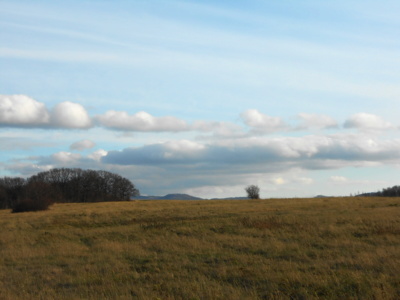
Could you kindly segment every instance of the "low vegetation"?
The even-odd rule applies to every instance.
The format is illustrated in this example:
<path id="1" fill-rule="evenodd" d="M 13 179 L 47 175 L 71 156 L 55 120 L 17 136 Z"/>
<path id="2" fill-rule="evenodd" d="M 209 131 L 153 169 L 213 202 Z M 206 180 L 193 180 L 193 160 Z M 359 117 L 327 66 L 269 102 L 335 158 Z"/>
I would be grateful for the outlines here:
<path id="1" fill-rule="evenodd" d="M 11 214 L 9 210 L 0 210 L 0 299 L 297 299 L 400 299 L 400 202 L 398 198 L 349 197 L 344 198 L 193 201 L 149 201 L 82 203 L 56 203 L 46 211 Z"/>

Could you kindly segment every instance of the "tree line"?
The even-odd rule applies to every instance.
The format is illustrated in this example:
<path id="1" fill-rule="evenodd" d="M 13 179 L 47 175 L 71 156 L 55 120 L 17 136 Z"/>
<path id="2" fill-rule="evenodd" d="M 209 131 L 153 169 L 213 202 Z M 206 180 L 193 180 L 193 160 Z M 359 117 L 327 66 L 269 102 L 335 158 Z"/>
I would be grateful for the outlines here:
<path id="1" fill-rule="evenodd" d="M 385 188 L 381 191 L 377 192 L 376 196 L 389 197 L 400 197 L 400 186 L 395 186 L 391 187 Z"/>
<path id="2" fill-rule="evenodd" d="M 77 168 L 58 168 L 47 171 L 41 172 L 26 179 L 18 177 L 6 177 L 0 178 L 0 209 L 11 209 L 15 210 L 20 203 L 30 206 L 35 205 L 39 206 L 56 202 L 87 202 L 118 201 L 129 200 L 131 197 L 138 196 L 139 192 L 131 181 L 117 174 L 101 170 L 84 170 Z"/>
<path id="3" fill-rule="evenodd" d="M 373 197 L 400 197 L 400 186 L 396 185 L 395 186 L 384 188 L 380 191 L 375 192 L 363 193 L 359 194 L 361 193 L 356 194 L 356 196 Z"/>

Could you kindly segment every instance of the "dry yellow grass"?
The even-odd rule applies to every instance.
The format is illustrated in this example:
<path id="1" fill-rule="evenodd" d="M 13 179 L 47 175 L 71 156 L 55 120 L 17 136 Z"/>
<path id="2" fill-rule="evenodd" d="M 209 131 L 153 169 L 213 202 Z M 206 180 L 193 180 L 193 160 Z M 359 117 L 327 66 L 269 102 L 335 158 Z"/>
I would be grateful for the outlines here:
<path id="1" fill-rule="evenodd" d="M 321 199 L 278 199 L 235 201 L 145 201 L 79 204 L 55 204 L 49 211 L 29 213 L 11 214 L 9 210 L 0 210 L 0 299 L 379 299 L 400 299 L 400 201 L 396 198 L 325 198 Z"/>

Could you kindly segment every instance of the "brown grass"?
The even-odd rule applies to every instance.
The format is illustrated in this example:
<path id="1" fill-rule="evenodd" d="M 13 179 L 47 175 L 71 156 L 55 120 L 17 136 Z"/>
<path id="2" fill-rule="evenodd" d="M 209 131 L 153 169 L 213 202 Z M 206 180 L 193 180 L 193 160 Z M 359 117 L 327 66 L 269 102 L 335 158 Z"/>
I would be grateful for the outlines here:
<path id="1" fill-rule="evenodd" d="M 0 210 L 0 299 L 400 299 L 400 201 L 396 198 L 327 198 L 323 199 L 282 199 L 227 201 L 144 201 L 79 204 L 56 204 L 47 211 L 11 214 L 9 210 Z"/>

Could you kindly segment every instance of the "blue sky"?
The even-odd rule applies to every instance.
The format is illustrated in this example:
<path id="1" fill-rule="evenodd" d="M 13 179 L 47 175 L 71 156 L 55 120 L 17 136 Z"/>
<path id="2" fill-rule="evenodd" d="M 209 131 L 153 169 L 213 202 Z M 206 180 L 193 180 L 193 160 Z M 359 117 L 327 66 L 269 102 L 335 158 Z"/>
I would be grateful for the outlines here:
<path id="1" fill-rule="evenodd" d="M 242 196 L 248 184 L 258 184 L 263 197 L 306 197 L 318 194 L 343 195 L 380 190 L 385 187 L 399 184 L 400 140 L 398 115 L 400 107 L 400 20 L 400 4 L 396 1 L 235 1 L 0 1 L 0 176 L 27 176 L 56 167 L 75 167 L 109 170 L 129 178 L 143 194 L 161 195 L 174 192 L 187 193 L 202 197 Z"/>

